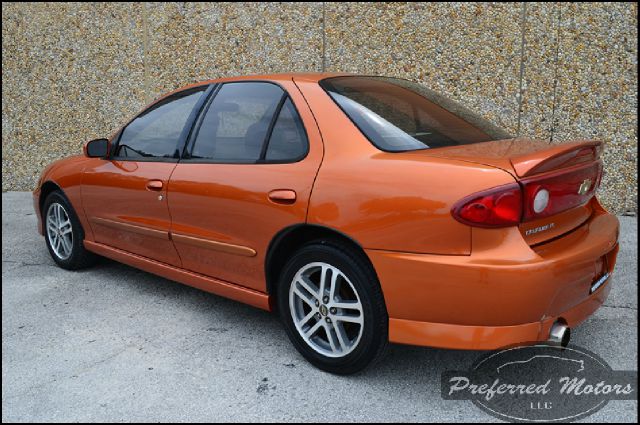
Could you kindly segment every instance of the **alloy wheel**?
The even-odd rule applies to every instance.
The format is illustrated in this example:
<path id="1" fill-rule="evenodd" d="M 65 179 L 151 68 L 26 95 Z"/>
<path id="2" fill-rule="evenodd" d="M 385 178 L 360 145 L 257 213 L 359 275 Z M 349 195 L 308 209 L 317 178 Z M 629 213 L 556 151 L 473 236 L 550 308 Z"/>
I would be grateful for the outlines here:
<path id="1" fill-rule="evenodd" d="M 46 216 L 46 229 L 49 243 L 53 251 L 58 258 L 62 260 L 68 259 L 71 255 L 73 247 L 73 234 L 71 221 L 67 212 L 60 203 L 54 202 L 48 208 Z"/>
<path id="2" fill-rule="evenodd" d="M 289 305 L 295 327 L 302 339 L 315 351 L 325 356 L 335 358 L 344 357 L 350 353 L 357 347 L 363 332 L 364 318 L 362 305 L 357 291 L 346 275 L 336 267 L 323 262 L 313 262 L 302 267 L 296 274 L 290 286 L 289 293 Z"/>

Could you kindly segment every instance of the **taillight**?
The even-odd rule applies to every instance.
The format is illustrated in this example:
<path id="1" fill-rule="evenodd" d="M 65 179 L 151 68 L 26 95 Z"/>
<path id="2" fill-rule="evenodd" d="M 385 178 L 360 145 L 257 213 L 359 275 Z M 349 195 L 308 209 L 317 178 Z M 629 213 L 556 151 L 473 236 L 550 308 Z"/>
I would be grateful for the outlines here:
<path id="1" fill-rule="evenodd" d="M 523 189 L 523 222 L 548 217 L 585 204 L 592 198 L 599 183 L 602 167 L 600 161 L 592 164 L 554 173 L 549 173 L 545 176 L 538 176 L 522 180 L 521 184 Z M 543 202 L 546 197 L 548 202 Z"/>
<path id="2" fill-rule="evenodd" d="M 535 192 L 533 199 L 532 206 L 535 213 L 539 213 L 543 212 L 547 208 L 549 204 L 550 194 L 548 190 L 544 187 L 539 187 Z"/>
<path id="3" fill-rule="evenodd" d="M 477 193 L 463 199 L 454 205 L 452 209 L 452 213 L 455 218 L 462 223 L 477 227 L 505 227 L 519 224 L 522 216 L 522 194 L 520 186 L 516 183 L 498 187 L 485 191 Z"/>
<path id="4" fill-rule="evenodd" d="M 492 228 L 513 226 L 525 222 L 548 217 L 585 204 L 593 197 L 602 177 L 602 163 L 599 161 L 587 166 L 580 166 L 522 180 L 519 184 L 513 183 L 473 194 L 456 203 L 452 209 L 452 214 L 455 219 L 465 224 L 477 227 L 487 227 Z"/>

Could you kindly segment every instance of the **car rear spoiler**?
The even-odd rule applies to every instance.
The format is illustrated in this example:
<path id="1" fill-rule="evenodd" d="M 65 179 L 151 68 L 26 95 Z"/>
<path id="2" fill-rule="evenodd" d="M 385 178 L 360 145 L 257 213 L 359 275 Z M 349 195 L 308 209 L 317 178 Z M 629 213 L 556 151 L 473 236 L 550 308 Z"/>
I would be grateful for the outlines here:
<path id="1" fill-rule="evenodd" d="M 602 141 L 589 140 L 566 143 L 556 146 L 552 146 L 547 149 L 535 151 L 520 155 L 510 157 L 510 161 L 518 177 L 524 177 L 542 173 L 579 164 L 598 160 L 602 151 Z"/>

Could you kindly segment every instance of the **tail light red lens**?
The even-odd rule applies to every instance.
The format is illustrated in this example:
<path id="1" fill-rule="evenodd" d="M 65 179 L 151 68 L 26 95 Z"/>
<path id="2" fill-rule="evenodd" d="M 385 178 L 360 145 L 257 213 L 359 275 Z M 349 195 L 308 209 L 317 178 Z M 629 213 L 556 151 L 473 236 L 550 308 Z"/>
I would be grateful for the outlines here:
<path id="1" fill-rule="evenodd" d="M 522 214 L 522 194 L 520 186 L 516 183 L 498 187 L 485 191 L 477 193 L 463 199 L 454 205 L 452 212 L 453 216 L 462 223 L 477 227 L 505 227 L 519 224 Z"/>
<path id="2" fill-rule="evenodd" d="M 514 226 L 524 222 L 548 217 L 585 204 L 593 197 L 601 179 L 602 173 L 602 163 L 599 161 L 588 165 L 584 165 L 522 180 L 521 182 L 498 187 L 471 195 L 456 203 L 452 209 L 452 214 L 455 219 L 465 224 L 477 227 L 486 227 L 490 228 Z"/>
<path id="3" fill-rule="evenodd" d="M 501 186 L 471 195 L 456 203 L 451 210 L 453 217 L 462 223 L 477 227 L 504 227 L 517 225 L 523 222 L 534 220 L 551 216 L 585 204 L 594 196 L 602 178 L 602 162 L 598 161 L 590 164 L 579 166 L 525 179 L 517 183 Z"/>

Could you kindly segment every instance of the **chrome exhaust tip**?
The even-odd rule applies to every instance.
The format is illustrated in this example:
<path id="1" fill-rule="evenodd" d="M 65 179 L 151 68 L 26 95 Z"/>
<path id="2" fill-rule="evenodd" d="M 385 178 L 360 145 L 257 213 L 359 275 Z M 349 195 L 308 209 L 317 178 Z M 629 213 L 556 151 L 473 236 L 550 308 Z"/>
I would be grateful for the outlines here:
<path id="1" fill-rule="evenodd" d="M 563 348 L 567 346 L 570 340 L 570 329 L 567 325 L 562 322 L 558 321 L 553 324 L 550 331 L 549 338 L 547 342 L 551 345 L 559 346 Z"/>

